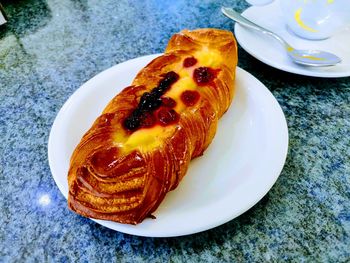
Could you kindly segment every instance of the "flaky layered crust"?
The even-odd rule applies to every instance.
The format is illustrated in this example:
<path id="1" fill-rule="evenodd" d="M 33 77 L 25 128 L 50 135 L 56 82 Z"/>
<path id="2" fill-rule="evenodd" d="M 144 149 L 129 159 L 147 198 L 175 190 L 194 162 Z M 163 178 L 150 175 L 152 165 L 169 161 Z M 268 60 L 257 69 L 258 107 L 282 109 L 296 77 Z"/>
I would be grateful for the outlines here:
<path id="1" fill-rule="evenodd" d="M 190 160 L 201 155 L 211 142 L 215 134 L 218 120 L 228 108 L 234 95 L 235 68 L 237 63 L 237 45 L 231 32 L 214 29 L 199 29 L 192 31 L 185 30 L 171 37 L 164 55 L 155 59 L 138 73 L 131 86 L 126 88 L 110 101 L 102 113 L 83 137 L 73 153 L 71 159 L 68 177 L 69 190 L 68 203 L 70 209 L 86 217 L 116 221 L 122 223 L 137 224 L 156 210 L 167 193 L 175 188 L 186 173 Z M 154 118 L 160 118 L 159 107 L 171 111 L 163 104 L 151 112 L 152 125 L 129 129 L 126 121 L 140 104 L 141 96 L 158 86 L 168 72 L 175 72 L 179 77 L 161 97 L 170 98 L 177 103 L 172 106 L 171 112 L 175 112 L 177 117 L 166 123 L 162 119 L 154 122 Z"/>

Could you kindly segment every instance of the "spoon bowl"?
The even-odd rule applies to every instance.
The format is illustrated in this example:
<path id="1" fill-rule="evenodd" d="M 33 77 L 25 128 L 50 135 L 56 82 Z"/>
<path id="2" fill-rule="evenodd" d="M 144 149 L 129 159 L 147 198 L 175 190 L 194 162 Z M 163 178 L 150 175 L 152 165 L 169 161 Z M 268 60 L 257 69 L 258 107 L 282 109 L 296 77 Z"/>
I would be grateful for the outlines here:
<path id="1" fill-rule="evenodd" d="M 316 67 L 333 66 L 341 62 L 340 58 L 334 54 L 325 51 L 315 50 L 306 50 L 296 49 L 289 44 L 281 37 L 273 32 L 254 23 L 247 19 L 237 12 L 231 8 L 222 7 L 221 10 L 223 14 L 238 23 L 249 28 L 256 30 L 262 33 L 270 36 L 274 38 L 282 44 L 285 49 L 287 53 L 289 58 L 295 63 L 304 66 Z"/>
<path id="2" fill-rule="evenodd" d="M 286 50 L 289 56 L 295 63 L 306 66 L 320 67 L 325 66 L 332 66 L 337 64 L 341 62 L 341 59 L 335 55 L 331 53 L 323 51 L 315 50 L 297 50 L 295 49 L 291 51 Z"/>

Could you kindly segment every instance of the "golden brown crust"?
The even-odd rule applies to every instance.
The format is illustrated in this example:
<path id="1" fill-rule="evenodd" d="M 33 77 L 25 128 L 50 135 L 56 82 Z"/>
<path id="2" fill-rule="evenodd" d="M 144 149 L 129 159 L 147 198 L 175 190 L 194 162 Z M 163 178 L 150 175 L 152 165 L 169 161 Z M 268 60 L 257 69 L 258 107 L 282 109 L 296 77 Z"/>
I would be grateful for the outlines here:
<path id="1" fill-rule="evenodd" d="M 169 191 L 175 189 L 187 171 L 190 160 L 202 154 L 212 140 L 215 134 L 218 120 L 228 108 L 233 98 L 234 88 L 235 69 L 237 62 L 237 47 L 232 33 L 227 31 L 215 29 L 199 29 L 191 31 L 185 30 L 173 36 L 170 40 L 166 49 L 165 54 L 155 59 L 138 73 L 131 86 L 126 88 L 110 101 L 102 113 L 83 137 L 72 155 L 68 177 L 69 189 L 68 204 L 70 209 L 86 217 L 110 220 L 122 223 L 135 224 L 139 223 L 156 209 Z M 144 92 L 148 92 L 158 85 L 164 74 L 171 71 L 178 73 L 180 78 L 164 96 L 171 93 L 177 103 L 176 109 L 180 117 L 177 122 L 165 127 L 153 128 L 142 128 L 135 132 L 126 130 L 122 123 L 138 105 L 141 96 Z M 186 85 L 192 86 L 192 90 L 198 91 L 200 98 L 195 105 L 185 106 L 177 94 L 175 89 L 187 89 Z M 194 80 L 194 70 L 200 67 L 213 67 L 213 78 L 210 82 L 202 84 Z M 183 68 L 184 59 L 194 57 L 199 60 L 195 66 Z"/>

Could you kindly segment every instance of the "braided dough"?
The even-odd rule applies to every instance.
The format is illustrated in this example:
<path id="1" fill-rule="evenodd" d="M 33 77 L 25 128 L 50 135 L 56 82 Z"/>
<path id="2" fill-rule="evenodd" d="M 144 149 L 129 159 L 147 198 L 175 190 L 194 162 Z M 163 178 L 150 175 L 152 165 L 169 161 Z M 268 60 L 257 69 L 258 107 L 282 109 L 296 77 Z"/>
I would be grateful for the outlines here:
<path id="1" fill-rule="evenodd" d="M 185 30 L 172 36 L 163 55 L 156 58 L 138 73 L 132 84 L 113 98 L 83 137 L 72 155 L 68 175 L 69 192 L 68 203 L 70 209 L 86 217 L 116 221 L 121 223 L 136 224 L 141 222 L 155 211 L 168 192 L 175 189 L 186 173 L 190 160 L 201 155 L 211 142 L 216 132 L 218 119 L 227 111 L 234 94 L 234 82 L 237 59 L 237 45 L 231 32 L 215 29 L 198 29 L 191 31 Z"/>

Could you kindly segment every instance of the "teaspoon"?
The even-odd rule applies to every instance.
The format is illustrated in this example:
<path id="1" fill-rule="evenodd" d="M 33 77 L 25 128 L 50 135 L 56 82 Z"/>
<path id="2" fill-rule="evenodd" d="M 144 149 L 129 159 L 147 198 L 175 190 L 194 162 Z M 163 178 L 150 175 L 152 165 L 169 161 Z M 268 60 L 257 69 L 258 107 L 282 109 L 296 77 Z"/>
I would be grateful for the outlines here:
<path id="1" fill-rule="evenodd" d="M 295 63 L 307 66 L 321 67 L 322 66 L 332 66 L 337 64 L 341 62 L 341 59 L 337 56 L 331 53 L 323 51 L 317 50 L 304 50 L 296 49 L 289 44 L 281 37 L 275 33 L 256 24 L 250 21 L 237 12 L 231 8 L 222 7 L 221 10 L 223 14 L 238 23 L 249 28 L 256 30 L 272 37 L 279 41 L 284 47 L 286 51 L 289 56 Z"/>

